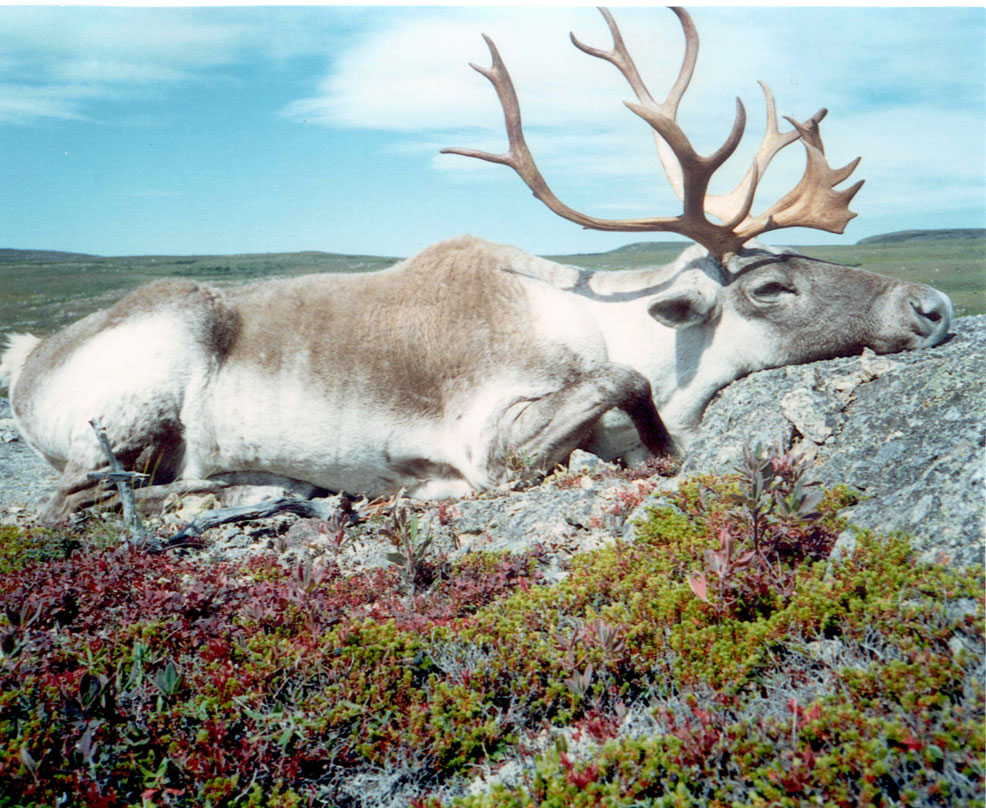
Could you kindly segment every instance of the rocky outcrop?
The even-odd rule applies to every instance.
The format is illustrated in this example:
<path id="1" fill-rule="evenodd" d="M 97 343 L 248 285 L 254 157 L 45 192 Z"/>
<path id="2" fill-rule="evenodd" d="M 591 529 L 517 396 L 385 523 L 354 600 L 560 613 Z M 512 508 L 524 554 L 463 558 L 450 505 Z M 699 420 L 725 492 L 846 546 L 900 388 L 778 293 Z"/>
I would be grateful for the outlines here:
<path id="1" fill-rule="evenodd" d="M 986 316 L 956 320 L 953 338 L 939 347 L 888 356 L 864 355 L 760 372 L 732 383 L 711 402 L 680 472 L 681 476 L 708 471 L 728 471 L 739 459 L 744 445 L 762 444 L 802 452 L 815 458 L 814 476 L 826 485 L 846 484 L 862 492 L 864 500 L 844 514 L 854 525 L 882 532 L 901 531 L 913 536 L 925 559 L 963 564 L 983 561 L 986 418 Z"/>

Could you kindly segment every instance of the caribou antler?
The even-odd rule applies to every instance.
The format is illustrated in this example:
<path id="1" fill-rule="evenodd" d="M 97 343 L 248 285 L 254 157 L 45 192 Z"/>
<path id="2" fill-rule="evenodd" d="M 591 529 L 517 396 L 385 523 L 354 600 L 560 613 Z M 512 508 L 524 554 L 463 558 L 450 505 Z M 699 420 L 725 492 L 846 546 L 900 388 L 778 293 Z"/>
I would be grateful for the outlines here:
<path id="1" fill-rule="evenodd" d="M 600 8 L 613 37 L 613 47 L 609 52 L 583 44 L 571 33 L 572 43 L 585 53 L 606 60 L 618 68 L 633 89 L 639 103 L 625 104 L 652 127 L 660 158 L 672 186 L 684 205 L 680 216 L 616 220 L 594 218 L 568 207 L 554 195 L 538 169 L 523 136 L 519 103 L 510 76 L 492 40 L 484 35 L 493 60 L 490 68 L 470 65 L 493 84 L 503 109 L 509 147 L 503 155 L 462 148 L 443 148 L 442 153 L 453 153 L 511 166 L 543 203 L 555 213 L 586 228 L 613 231 L 656 231 L 680 233 L 703 245 L 718 259 L 739 249 L 748 240 L 767 231 L 787 227 L 802 226 L 842 233 L 847 222 L 856 215 L 847 208 L 863 181 L 841 192 L 834 189 L 853 172 L 860 158 L 841 169 L 831 170 L 825 159 L 818 125 L 827 113 L 823 108 L 803 124 L 786 117 L 794 128 L 786 133 L 779 132 L 774 97 L 768 86 L 761 82 L 767 109 L 766 132 L 752 164 L 742 182 L 729 194 L 715 197 L 707 193 L 711 176 L 732 155 L 744 132 L 747 114 L 739 98 L 733 127 L 722 146 L 710 156 L 699 156 L 676 121 L 677 108 L 692 76 L 698 53 L 698 35 L 690 16 L 683 9 L 673 8 L 685 33 L 686 49 L 680 73 L 666 99 L 658 105 L 643 82 L 609 10 Z M 774 155 L 798 139 L 807 151 L 807 166 L 798 186 L 762 214 L 753 217 L 751 210 L 757 185 Z M 719 219 L 721 223 L 709 221 L 707 213 Z"/>

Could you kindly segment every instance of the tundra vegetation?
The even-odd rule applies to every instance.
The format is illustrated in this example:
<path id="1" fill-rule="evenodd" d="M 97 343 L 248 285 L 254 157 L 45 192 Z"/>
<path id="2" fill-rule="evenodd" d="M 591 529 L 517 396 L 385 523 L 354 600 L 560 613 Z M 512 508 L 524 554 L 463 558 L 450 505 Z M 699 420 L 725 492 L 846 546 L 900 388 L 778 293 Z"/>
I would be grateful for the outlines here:
<path id="1" fill-rule="evenodd" d="M 915 565 L 906 538 L 860 533 L 850 554 L 828 560 L 842 525 L 838 510 L 856 499 L 846 487 L 821 491 L 793 458 L 750 450 L 736 475 L 695 477 L 641 519 L 633 537 L 574 557 L 561 581 L 549 584 L 542 573 L 546 553 L 536 545 L 523 554 L 464 553 L 451 560 L 433 549 L 411 506 L 397 504 L 359 527 L 343 516 L 323 525 L 341 547 L 364 530 L 386 537 L 396 547 L 389 567 L 345 575 L 328 552 L 318 564 L 286 565 L 274 553 L 217 564 L 186 555 L 122 548 L 109 521 L 96 520 L 83 530 L 0 527 L 0 806 L 479 806 L 981 805 L 984 794 L 983 570 Z M 563 472 L 551 484 L 579 485 Z"/>

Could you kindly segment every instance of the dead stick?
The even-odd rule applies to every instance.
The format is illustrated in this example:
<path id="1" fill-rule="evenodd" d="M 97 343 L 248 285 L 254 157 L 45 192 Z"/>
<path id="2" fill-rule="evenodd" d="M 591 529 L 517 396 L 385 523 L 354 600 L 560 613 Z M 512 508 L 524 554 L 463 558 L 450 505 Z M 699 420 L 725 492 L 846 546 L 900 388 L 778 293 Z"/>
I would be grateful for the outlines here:
<path id="1" fill-rule="evenodd" d="M 109 443 L 105 429 L 97 419 L 90 419 L 90 423 L 107 458 L 111 469 L 110 473 L 92 473 L 88 476 L 94 479 L 107 479 L 115 483 L 122 503 L 124 521 L 128 531 L 131 545 L 145 548 L 150 541 L 138 514 L 132 484 L 134 480 L 146 477 L 146 475 L 125 471 L 113 452 Z"/>
<path id="2" fill-rule="evenodd" d="M 341 509 L 334 504 L 305 500 L 285 498 L 277 500 L 269 500 L 252 505 L 244 505 L 206 511 L 195 518 L 182 529 L 167 540 L 167 545 L 179 544 L 191 538 L 201 535 L 204 531 L 222 524 L 268 517 L 276 513 L 287 511 L 303 517 L 326 520 Z"/>

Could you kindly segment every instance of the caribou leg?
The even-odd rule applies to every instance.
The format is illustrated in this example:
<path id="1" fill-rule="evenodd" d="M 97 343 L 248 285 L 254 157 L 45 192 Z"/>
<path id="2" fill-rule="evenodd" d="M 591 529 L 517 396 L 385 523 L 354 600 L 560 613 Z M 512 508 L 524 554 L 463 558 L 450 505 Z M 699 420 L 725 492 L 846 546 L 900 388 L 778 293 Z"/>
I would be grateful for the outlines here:
<path id="1" fill-rule="evenodd" d="M 565 460 L 572 451 L 585 441 L 599 417 L 609 410 L 616 408 L 622 410 L 631 418 L 643 444 L 655 455 L 675 454 L 674 442 L 660 418 L 652 399 L 650 382 L 641 374 L 628 366 L 609 364 L 587 374 L 574 383 L 543 397 L 512 408 L 506 415 L 514 419 L 507 432 L 506 448 L 518 455 L 534 468 L 546 471 Z"/>
<path id="2" fill-rule="evenodd" d="M 90 463 L 77 463 L 69 462 L 64 469 L 55 490 L 51 495 L 39 517 L 42 524 L 52 525 L 65 520 L 76 511 L 96 505 L 116 496 L 116 491 L 104 488 L 88 477 L 88 472 L 92 471 L 105 472 L 110 470 L 108 464 L 95 468 Z"/>
<path id="3" fill-rule="evenodd" d="M 39 517 L 43 524 L 57 524 L 78 511 L 98 505 L 110 511 L 118 509 L 121 504 L 116 487 L 102 485 L 89 477 L 90 473 L 104 473 L 110 471 L 109 465 L 94 468 L 89 464 L 68 464 L 59 479 L 56 489 L 52 494 Z M 169 493 L 215 493 L 227 487 L 223 483 L 195 480 L 148 486 L 135 489 L 138 509 L 147 510 L 148 506 L 160 505 Z"/>

